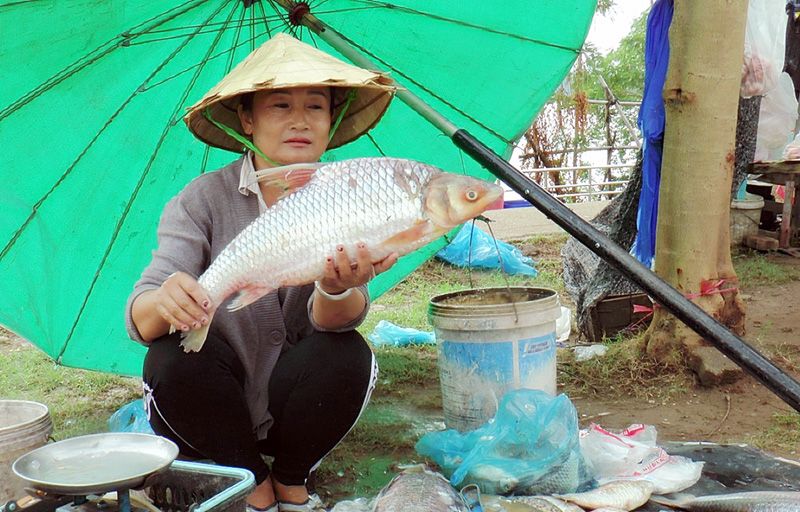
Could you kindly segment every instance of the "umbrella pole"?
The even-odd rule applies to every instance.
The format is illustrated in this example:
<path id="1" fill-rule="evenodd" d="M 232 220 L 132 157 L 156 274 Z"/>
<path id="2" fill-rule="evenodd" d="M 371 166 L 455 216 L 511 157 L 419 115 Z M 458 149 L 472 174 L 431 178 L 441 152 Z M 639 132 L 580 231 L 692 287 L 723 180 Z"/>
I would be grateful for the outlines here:
<path id="1" fill-rule="evenodd" d="M 396 94 L 399 98 L 453 140 L 454 144 L 508 185 L 562 228 L 596 254 L 636 283 L 661 305 L 772 391 L 794 409 L 800 413 L 800 383 L 680 293 L 633 257 L 629 253 L 567 207 L 465 130 L 460 129 L 433 109 L 413 93 L 401 87 Z M 324 24 L 312 15 L 304 15 L 303 22 L 329 44 L 356 65 L 368 69 L 380 71 L 373 63 L 353 48 L 349 42 L 334 30 Z M 289 10 L 288 0 L 275 0 Z"/>

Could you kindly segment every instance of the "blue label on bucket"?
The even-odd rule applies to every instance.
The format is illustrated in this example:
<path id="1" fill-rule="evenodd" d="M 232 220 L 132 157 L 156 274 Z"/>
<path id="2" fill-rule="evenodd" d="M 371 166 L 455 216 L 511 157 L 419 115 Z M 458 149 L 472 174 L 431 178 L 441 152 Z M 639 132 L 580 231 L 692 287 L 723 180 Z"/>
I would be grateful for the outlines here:
<path id="1" fill-rule="evenodd" d="M 488 376 L 501 382 L 513 380 L 514 357 L 512 341 L 502 342 L 489 342 L 485 343 L 463 342 L 444 341 L 441 346 L 442 356 L 448 362 L 470 370 L 481 375 Z"/>
<path id="2" fill-rule="evenodd" d="M 527 375 L 542 371 L 547 367 L 552 365 L 555 359 L 556 341 L 555 333 L 533 338 L 523 339 L 519 341 L 519 366 L 521 375 Z"/>
<path id="3" fill-rule="evenodd" d="M 440 346 L 440 368 L 443 385 L 449 386 L 455 382 L 462 386 L 495 386 L 498 392 L 518 388 L 539 389 L 552 394 L 556 392 L 556 340 L 554 332 L 547 335 L 522 339 L 514 341 L 480 341 L 462 342 L 443 340 Z M 465 381 L 473 377 L 479 377 L 481 381 Z"/>

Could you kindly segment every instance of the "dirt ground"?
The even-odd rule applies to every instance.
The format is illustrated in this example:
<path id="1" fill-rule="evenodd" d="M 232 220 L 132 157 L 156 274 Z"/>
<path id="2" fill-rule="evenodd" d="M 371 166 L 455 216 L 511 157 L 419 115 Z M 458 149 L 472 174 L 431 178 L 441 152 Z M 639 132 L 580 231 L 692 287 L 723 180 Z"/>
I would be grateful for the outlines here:
<path id="1" fill-rule="evenodd" d="M 660 441 L 705 441 L 721 443 L 741 443 L 754 444 L 773 454 L 800 461 L 800 435 L 788 439 L 781 432 L 788 427 L 797 433 L 800 425 L 793 414 L 793 409 L 753 377 L 746 375 L 735 383 L 713 388 L 705 388 L 696 383 L 672 395 L 672 399 L 664 401 L 630 398 L 630 390 L 618 389 L 590 397 L 570 396 L 578 411 L 582 428 L 594 421 L 606 428 L 621 429 L 633 423 L 651 424 L 657 427 Z M 742 287 L 741 295 L 747 306 L 745 340 L 796 379 L 800 378 L 800 281 L 792 281 L 784 284 L 769 286 Z M 800 268 L 800 259 L 773 253 L 767 260 L 781 266 Z M 780 425 L 780 418 L 788 418 L 788 424 Z M 539 257 L 550 256 L 546 252 Z"/>
<path id="2" fill-rule="evenodd" d="M 749 375 L 733 384 L 715 388 L 703 388 L 696 385 L 671 401 L 663 403 L 622 398 L 590 399 L 572 397 L 583 423 L 594 421 L 608 427 L 621 428 L 631 423 L 655 424 L 659 431 L 659 439 L 677 441 L 750 442 L 762 438 L 767 446 L 771 420 L 775 414 L 788 414 L 793 410 L 772 392 Z M 761 286 L 742 290 L 747 305 L 747 330 L 744 338 L 796 379 L 800 379 L 800 281 L 795 281 L 773 287 Z M 773 445 L 768 448 L 772 453 L 799 460 L 800 446 L 780 447 Z M 791 261 L 787 256 L 781 264 L 800 265 L 800 260 Z"/>

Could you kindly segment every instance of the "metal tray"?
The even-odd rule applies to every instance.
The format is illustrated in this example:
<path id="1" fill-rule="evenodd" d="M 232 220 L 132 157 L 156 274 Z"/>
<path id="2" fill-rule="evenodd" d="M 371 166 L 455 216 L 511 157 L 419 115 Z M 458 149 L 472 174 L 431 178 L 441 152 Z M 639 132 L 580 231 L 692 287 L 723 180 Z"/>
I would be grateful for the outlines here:
<path id="1" fill-rule="evenodd" d="M 116 490 L 141 487 L 147 477 L 170 465 L 178 455 L 178 447 L 172 442 L 160 436 L 135 433 L 101 433 L 71 438 L 38 448 L 18 458 L 12 465 L 13 472 L 36 489 L 53 494 L 82 495 L 103 493 Z"/>

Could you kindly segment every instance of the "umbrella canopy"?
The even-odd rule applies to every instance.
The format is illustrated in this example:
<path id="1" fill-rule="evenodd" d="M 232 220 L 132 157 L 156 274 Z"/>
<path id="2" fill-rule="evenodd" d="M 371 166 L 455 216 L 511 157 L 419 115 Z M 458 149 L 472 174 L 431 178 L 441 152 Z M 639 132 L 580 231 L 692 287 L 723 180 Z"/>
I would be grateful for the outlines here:
<path id="1" fill-rule="evenodd" d="M 508 0 L 501 2 L 470 0 L 377 2 L 370 0 L 326 0 L 295 3 L 291 13 L 262 0 L 191 0 L 176 4 L 153 0 L 31 0 L 0 3 L 0 61 L 5 77 L 0 83 L 0 275 L 0 323 L 31 341 L 63 365 L 138 376 L 145 349 L 128 340 L 123 323 L 124 302 L 156 245 L 155 230 L 163 205 L 193 177 L 226 164 L 238 155 L 206 146 L 192 137 L 181 120 L 186 110 L 252 50 L 278 31 L 286 31 L 336 57 L 343 57 L 295 21 L 308 10 L 337 31 L 389 75 L 499 153 L 509 155 L 513 145 L 567 73 L 583 44 L 596 3 L 592 0 Z M 323 160 L 382 155 L 416 159 L 455 172 L 487 177 L 491 175 L 465 156 L 447 138 L 406 105 L 395 100 L 381 122 L 368 135 L 325 154 Z M 374 295 L 384 292 L 444 245 L 441 240 L 409 256 L 370 285 Z"/>

